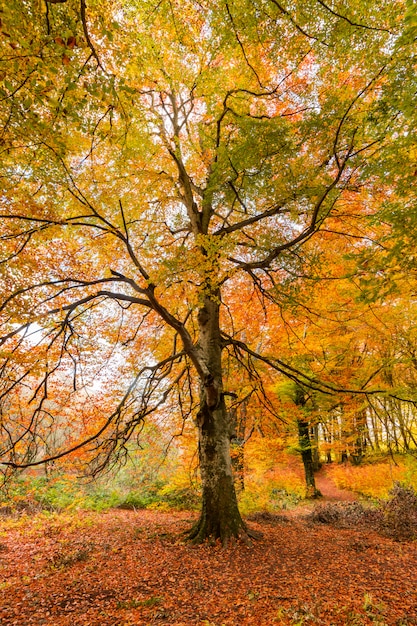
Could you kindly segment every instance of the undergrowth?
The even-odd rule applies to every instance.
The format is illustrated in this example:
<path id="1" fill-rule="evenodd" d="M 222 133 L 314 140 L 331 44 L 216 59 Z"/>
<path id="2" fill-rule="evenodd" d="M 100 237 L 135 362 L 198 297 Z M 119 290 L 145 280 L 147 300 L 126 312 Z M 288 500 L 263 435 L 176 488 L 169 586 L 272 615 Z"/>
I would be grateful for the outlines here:
<path id="1" fill-rule="evenodd" d="M 408 541 L 417 539 L 417 494 L 412 487 L 406 486 L 397 482 L 390 493 L 390 498 L 386 501 L 381 501 L 377 507 L 365 506 L 358 502 L 349 502 L 323 503 L 318 505 L 306 516 L 307 520 L 313 523 L 329 524 L 339 527 L 349 527 L 365 526 L 397 541 Z"/>
<path id="2" fill-rule="evenodd" d="M 166 484 L 159 481 L 133 489 L 110 482 L 83 482 L 70 475 L 60 475 L 48 477 L 19 476 L 7 485 L 7 489 L 3 490 L 0 506 L 0 515 L 34 514 L 43 511 L 55 511 L 88 510 L 100 512 L 111 508 L 136 509 L 156 508 L 170 510 L 195 509 L 199 503 L 198 494 L 195 489 Z"/>
<path id="3" fill-rule="evenodd" d="M 402 455 L 369 457 L 362 465 L 340 464 L 333 464 L 327 467 L 327 473 L 339 488 L 348 490 L 370 499 L 386 499 L 395 483 L 399 482 L 408 485 L 417 491 L 417 460 L 413 455 Z"/>

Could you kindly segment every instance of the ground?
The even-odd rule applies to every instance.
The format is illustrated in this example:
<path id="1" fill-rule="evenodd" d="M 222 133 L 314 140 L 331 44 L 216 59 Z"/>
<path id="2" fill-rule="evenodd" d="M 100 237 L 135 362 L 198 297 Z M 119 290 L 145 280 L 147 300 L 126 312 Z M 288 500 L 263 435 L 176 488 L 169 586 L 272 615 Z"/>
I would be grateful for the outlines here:
<path id="1" fill-rule="evenodd" d="M 348 625 L 372 624 L 404 626 L 417 623 L 417 543 L 395 543 L 371 531 L 338 529 L 310 523 L 302 517 L 280 518 L 250 524 L 264 535 L 250 547 L 240 542 L 225 549 L 220 546 L 195 546 L 184 544 L 180 536 L 192 522 L 190 513 L 164 513 L 153 511 L 113 511 L 100 514 L 57 515 L 16 522 L 3 521 L 0 541 L 0 625 L 5 626 L 49 625 L 53 626 L 194 625 L 200 626 L 299 624 Z"/>
<path id="2" fill-rule="evenodd" d="M 350 491 L 339 489 L 334 483 L 328 475 L 326 471 L 325 465 L 320 471 L 315 474 L 315 480 L 317 488 L 319 489 L 323 496 L 323 501 L 353 501 L 357 499 L 357 495 Z"/>

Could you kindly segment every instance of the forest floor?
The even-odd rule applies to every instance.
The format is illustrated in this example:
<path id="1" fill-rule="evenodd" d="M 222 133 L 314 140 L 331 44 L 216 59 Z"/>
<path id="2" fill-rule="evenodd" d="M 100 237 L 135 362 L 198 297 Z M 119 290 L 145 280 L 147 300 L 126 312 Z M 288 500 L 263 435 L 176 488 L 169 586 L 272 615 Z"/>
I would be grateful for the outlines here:
<path id="1" fill-rule="evenodd" d="M 315 479 L 316 485 L 322 494 L 324 501 L 354 501 L 358 499 L 358 496 L 354 493 L 350 491 L 339 489 L 331 479 L 326 472 L 326 468 L 325 466 L 315 474 Z"/>
<path id="2" fill-rule="evenodd" d="M 239 541 L 226 548 L 216 545 L 193 546 L 184 542 L 182 536 L 196 515 L 188 512 L 168 513 L 147 510 L 133 511 L 112 510 L 104 513 L 67 513 L 0 520 L 0 626 L 131 626 L 135 625 L 200 626 L 347 625 L 402 626 L 417 625 L 417 542 L 398 543 L 365 528 L 347 529 L 312 523 L 301 506 L 296 516 L 266 516 L 248 524 L 263 535 L 250 547 Z M 341 499 L 325 476 L 317 481 L 327 499 Z"/>

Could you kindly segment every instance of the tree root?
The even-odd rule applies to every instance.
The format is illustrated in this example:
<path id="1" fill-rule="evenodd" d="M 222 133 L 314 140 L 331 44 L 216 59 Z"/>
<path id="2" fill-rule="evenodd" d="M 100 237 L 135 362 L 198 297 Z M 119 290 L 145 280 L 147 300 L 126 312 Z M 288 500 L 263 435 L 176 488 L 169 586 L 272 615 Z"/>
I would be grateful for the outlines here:
<path id="1" fill-rule="evenodd" d="M 262 537 L 262 533 L 256 531 L 252 529 L 248 528 L 247 524 L 241 519 L 240 514 L 237 519 L 229 520 L 224 523 L 210 524 L 203 513 L 197 522 L 193 525 L 191 529 L 185 533 L 187 541 L 197 545 L 207 542 L 213 546 L 219 540 L 224 548 L 238 541 L 242 541 L 246 546 L 252 546 L 252 539 L 257 540 Z"/>

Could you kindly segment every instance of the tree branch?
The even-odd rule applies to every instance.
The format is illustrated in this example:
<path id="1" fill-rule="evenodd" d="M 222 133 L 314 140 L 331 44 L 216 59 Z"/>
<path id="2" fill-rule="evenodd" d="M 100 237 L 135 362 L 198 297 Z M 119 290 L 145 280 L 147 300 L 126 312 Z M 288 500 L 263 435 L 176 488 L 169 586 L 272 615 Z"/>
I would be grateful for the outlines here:
<path id="1" fill-rule="evenodd" d="M 105 70 L 102 64 L 94 46 L 91 40 L 88 29 L 86 15 L 86 0 L 80 0 L 80 11 L 83 28 L 84 34 L 88 45 L 93 55 L 102 71 L 105 72 Z M 65 0 L 57 0 L 60 1 L 67 1 Z"/>
<path id="2" fill-rule="evenodd" d="M 290 21 L 297 30 L 303 35 L 310 39 L 312 39 L 326 46 L 329 46 L 325 41 L 321 40 L 317 37 L 310 34 L 301 27 L 295 20 L 292 16 L 290 12 L 284 8 L 281 4 L 279 4 L 277 0 L 270 0 L 281 12 L 288 17 Z"/>
<path id="3" fill-rule="evenodd" d="M 346 16 L 342 15 L 334 10 L 329 6 L 322 0 L 316 0 L 319 4 L 333 15 L 345 21 L 351 25 L 351 26 L 365 29 L 370 30 L 384 32 L 391 34 L 393 32 L 388 29 L 370 26 L 352 21 L 348 18 Z"/>
<path id="4" fill-rule="evenodd" d="M 235 346 L 255 359 L 260 361 L 301 385 L 318 392 L 328 395 L 333 395 L 338 393 L 343 394 L 366 396 L 383 394 L 408 403 L 415 404 L 415 400 L 408 398 L 402 398 L 393 393 L 389 393 L 387 390 L 382 388 L 370 390 L 365 390 L 364 385 L 359 389 L 353 389 L 340 387 L 330 384 L 308 375 L 296 368 L 295 368 L 279 359 L 262 355 L 250 349 L 246 343 L 235 339 L 225 333 L 221 333 L 227 343 Z"/>

